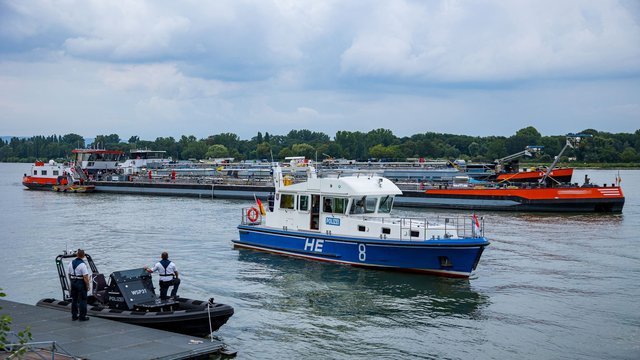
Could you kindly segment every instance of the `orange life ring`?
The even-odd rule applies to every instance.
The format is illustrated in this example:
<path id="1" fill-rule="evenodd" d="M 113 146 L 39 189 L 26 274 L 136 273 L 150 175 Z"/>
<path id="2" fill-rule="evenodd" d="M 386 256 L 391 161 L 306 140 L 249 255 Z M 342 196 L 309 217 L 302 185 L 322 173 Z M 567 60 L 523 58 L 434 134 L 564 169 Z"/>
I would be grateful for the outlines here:
<path id="1" fill-rule="evenodd" d="M 258 219 L 259 212 L 258 211 L 254 206 L 247 211 L 247 216 L 248 220 L 252 222 L 256 222 Z"/>

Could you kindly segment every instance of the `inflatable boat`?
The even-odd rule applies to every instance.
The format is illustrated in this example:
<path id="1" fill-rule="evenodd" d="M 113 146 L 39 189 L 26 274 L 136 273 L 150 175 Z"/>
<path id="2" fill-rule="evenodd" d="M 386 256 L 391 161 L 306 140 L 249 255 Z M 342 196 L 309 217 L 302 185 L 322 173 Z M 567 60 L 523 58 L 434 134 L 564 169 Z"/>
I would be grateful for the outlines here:
<path id="1" fill-rule="evenodd" d="M 214 302 L 213 298 L 206 300 L 194 300 L 180 297 L 161 300 L 155 293 L 151 276 L 145 269 L 141 268 L 112 272 L 107 280 L 103 274 L 99 273 L 90 255 L 85 254 L 91 273 L 92 287 L 88 300 L 87 315 L 194 336 L 204 337 L 217 330 L 233 315 L 234 310 L 231 306 Z M 71 312 L 70 286 L 64 259 L 71 259 L 76 257 L 75 252 L 56 256 L 56 264 L 63 294 L 63 300 L 48 298 L 38 301 L 37 306 Z"/>

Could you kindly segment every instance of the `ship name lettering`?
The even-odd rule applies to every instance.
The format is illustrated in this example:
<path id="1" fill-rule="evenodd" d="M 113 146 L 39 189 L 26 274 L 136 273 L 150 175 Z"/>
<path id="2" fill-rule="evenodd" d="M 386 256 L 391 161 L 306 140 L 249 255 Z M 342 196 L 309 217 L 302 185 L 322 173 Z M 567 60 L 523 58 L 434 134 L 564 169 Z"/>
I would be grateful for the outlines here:
<path id="1" fill-rule="evenodd" d="M 304 249 L 305 251 L 322 252 L 323 250 L 324 240 L 320 239 L 308 238 L 305 239 L 305 244 Z"/>

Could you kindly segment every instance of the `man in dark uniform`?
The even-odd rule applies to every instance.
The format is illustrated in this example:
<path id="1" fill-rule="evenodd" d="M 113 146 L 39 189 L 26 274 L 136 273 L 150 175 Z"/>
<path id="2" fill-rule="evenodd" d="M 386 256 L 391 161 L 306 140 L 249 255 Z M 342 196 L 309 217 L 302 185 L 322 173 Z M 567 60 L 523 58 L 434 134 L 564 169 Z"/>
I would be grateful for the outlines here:
<path id="1" fill-rule="evenodd" d="M 173 286 L 171 294 L 171 297 L 175 299 L 177 296 L 177 291 L 180 283 L 180 279 L 178 277 L 178 271 L 176 266 L 173 262 L 168 259 L 168 253 L 164 251 L 161 255 L 161 259 L 152 269 L 145 267 L 145 268 L 149 273 L 158 272 L 160 276 L 159 286 L 160 288 L 160 299 L 164 300 L 167 299 L 167 294 L 169 286 Z"/>
<path id="2" fill-rule="evenodd" d="M 69 263 L 68 270 L 69 277 L 71 284 L 70 294 L 72 298 L 72 320 L 86 321 L 90 319 L 87 316 L 87 294 L 90 284 L 89 275 L 87 267 L 83 260 L 85 254 L 83 249 L 77 249 L 77 257 Z"/>

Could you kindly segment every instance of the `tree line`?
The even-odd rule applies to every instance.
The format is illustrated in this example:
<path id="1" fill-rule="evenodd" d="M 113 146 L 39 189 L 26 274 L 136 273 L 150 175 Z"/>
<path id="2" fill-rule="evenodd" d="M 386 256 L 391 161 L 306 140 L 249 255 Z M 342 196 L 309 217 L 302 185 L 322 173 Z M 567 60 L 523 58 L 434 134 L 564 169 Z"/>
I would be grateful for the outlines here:
<path id="1" fill-rule="evenodd" d="M 338 131 L 333 138 L 324 133 L 307 130 L 291 130 L 286 136 L 259 132 L 249 140 L 243 140 L 233 133 L 222 133 L 199 139 L 192 135 L 183 135 L 179 140 L 172 137 L 158 137 L 154 141 L 141 140 L 139 136 L 132 136 L 126 142 L 116 134 L 97 135 L 92 143 L 86 145 L 83 136 L 75 134 L 40 136 L 25 138 L 14 137 L 9 140 L 0 142 L 0 162 L 29 162 L 52 159 L 62 161 L 71 158 L 72 149 L 89 147 L 125 151 L 136 149 L 163 150 L 175 160 L 227 158 L 238 160 L 281 160 L 288 156 L 304 156 L 309 159 L 322 160 L 329 157 L 363 161 L 369 160 L 404 161 L 409 158 L 444 159 L 463 159 L 476 162 L 489 162 L 522 151 L 528 145 L 544 146 L 543 152 L 527 161 L 549 163 L 560 152 L 566 141 L 565 135 L 543 136 L 532 126 L 518 130 L 512 137 L 492 136 L 482 137 L 428 132 L 405 137 L 397 137 L 389 129 L 376 129 L 368 132 L 352 131 Z M 588 129 L 579 133 L 590 135 L 576 148 L 567 150 L 563 156 L 574 158 L 578 161 L 592 163 L 629 163 L 640 162 L 640 129 L 632 133 L 611 133 Z"/>

